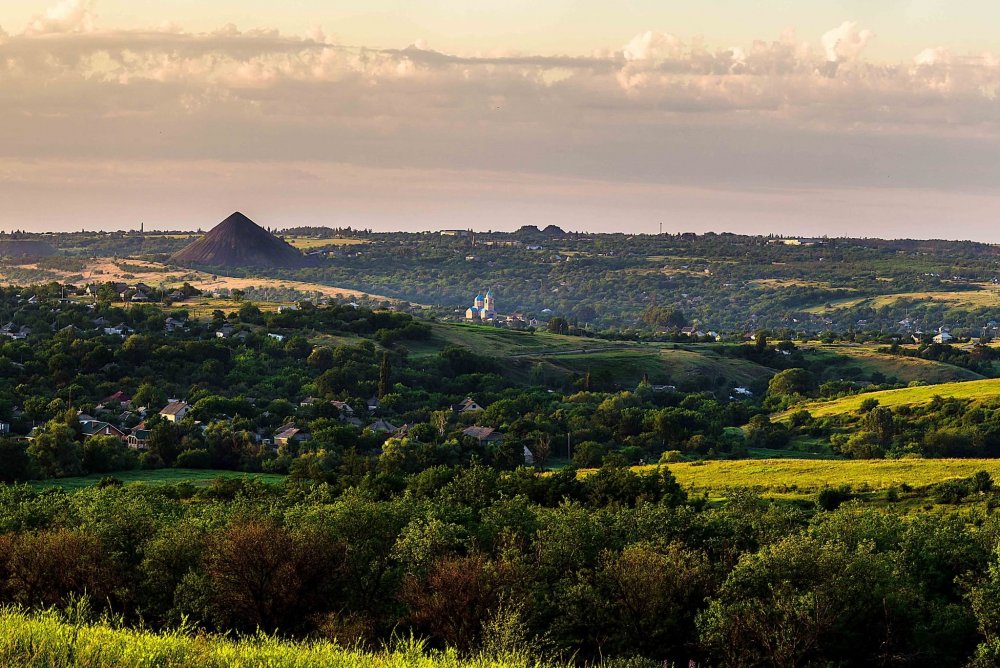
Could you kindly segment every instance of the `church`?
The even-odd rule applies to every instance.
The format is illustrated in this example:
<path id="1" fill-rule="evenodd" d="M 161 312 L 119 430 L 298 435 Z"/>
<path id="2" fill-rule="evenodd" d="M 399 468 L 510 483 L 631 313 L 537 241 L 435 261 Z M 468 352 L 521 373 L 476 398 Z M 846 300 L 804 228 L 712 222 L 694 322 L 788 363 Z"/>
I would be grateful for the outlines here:
<path id="1" fill-rule="evenodd" d="M 485 322 L 493 320 L 496 314 L 493 294 L 492 290 L 488 290 L 485 296 L 478 294 L 475 298 L 473 306 L 466 310 L 466 320 L 479 321 Z"/>

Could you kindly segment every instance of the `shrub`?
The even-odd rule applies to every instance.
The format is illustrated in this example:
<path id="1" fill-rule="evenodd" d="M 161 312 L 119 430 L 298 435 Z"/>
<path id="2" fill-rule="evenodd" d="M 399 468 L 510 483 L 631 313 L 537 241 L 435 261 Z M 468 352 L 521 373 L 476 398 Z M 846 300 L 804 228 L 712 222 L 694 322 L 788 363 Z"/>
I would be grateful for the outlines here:
<path id="1" fill-rule="evenodd" d="M 817 497 L 817 506 L 824 510 L 830 511 L 835 510 L 843 503 L 852 498 L 851 487 L 848 485 L 842 485 L 838 487 L 824 487 L 819 493 Z"/>
<path id="2" fill-rule="evenodd" d="M 181 452 L 177 457 L 176 462 L 176 467 L 181 468 L 206 469 L 211 468 L 212 460 L 210 453 L 204 449 L 192 449 Z"/>
<path id="3" fill-rule="evenodd" d="M 950 480 L 939 483 L 934 488 L 935 494 L 939 503 L 956 504 L 970 494 L 970 486 L 967 480 Z"/>

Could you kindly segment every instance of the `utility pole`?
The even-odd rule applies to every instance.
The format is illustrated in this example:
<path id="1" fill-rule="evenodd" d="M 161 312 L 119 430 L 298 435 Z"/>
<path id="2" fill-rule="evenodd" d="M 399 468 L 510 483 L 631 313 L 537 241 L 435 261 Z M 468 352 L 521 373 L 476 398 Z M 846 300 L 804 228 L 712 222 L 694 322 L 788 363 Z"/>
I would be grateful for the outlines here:
<path id="1" fill-rule="evenodd" d="M 567 457 L 570 463 L 572 463 L 571 446 L 571 435 L 568 430 L 566 435 L 567 443 Z"/>
<path id="2" fill-rule="evenodd" d="M 659 234 L 662 235 L 662 220 L 659 224 Z"/>

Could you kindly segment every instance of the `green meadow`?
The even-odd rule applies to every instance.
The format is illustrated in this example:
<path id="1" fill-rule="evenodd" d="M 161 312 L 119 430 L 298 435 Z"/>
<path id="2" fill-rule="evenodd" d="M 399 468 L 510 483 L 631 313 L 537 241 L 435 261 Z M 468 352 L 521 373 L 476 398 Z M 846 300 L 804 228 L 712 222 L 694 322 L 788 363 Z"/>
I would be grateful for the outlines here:
<path id="1" fill-rule="evenodd" d="M 994 398 L 1000 396 L 1000 379 L 985 379 L 972 381 L 944 383 L 865 393 L 828 401 L 809 402 L 797 405 L 792 410 L 776 416 L 779 420 L 785 418 L 792 412 L 805 409 L 814 417 L 822 417 L 858 411 L 863 401 L 870 399 L 878 400 L 880 406 L 892 407 L 925 403 L 930 401 L 935 397 L 981 400 Z"/>
<path id="2" fill-rule="evenodd" d="M 96 474 L 84 476 L 50 479 L 33 483 L 38 488 L 58 487 L 71 491 L 91 486 L 106 478 L 115 478 L 125 484 L 135 483 L 162 484 L 190 483 L 196 486 L 206 486 L 218 479 L 252 479 L 267 483 L 279 483 L 285 477 L 277 474 L 251 473 L 224 470 L 164 468 L 166 469 L 122 471 L 111 474 Z"/>

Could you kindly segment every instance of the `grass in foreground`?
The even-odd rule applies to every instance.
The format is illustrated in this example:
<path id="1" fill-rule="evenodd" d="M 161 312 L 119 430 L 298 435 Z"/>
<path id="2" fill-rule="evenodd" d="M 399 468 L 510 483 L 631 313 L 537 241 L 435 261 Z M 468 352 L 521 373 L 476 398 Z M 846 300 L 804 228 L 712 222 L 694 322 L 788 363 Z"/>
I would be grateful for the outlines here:
<path id="1" fill-rule="evenodd" d="M 94 474 L 85 476 L 49 479 L 34 483 L 35 488 L 59 487 L 71 491 L 88 487 L 107 477 L 116 478 L 124 483 L 173 484 L 185 482 L 200 486 L 206 486 L 218 478 L 233 478 L 256 479 L 266 483 L 276 484 L 281 482 L 285 476 L 276 474 L 256 473 L 208 469 L 170 469 L 123 471 L 104 474 Z"/>
<path id="2" fill-rule="evenodd" d="M 374 668 L 492 668 L 540 665 L 527 658 L 492 658 L 484 656 L 462 660 L 453 652 L 427 652 L 421 642 L 413 640 L 399 642 L 397 649 L 372 653 L 344 648 L 327 641 L 292 642 L 264 636 L 238 640 L 207 636 L 192 637 L 178 632 L 155 633 L 137 630 L 114 628 L 106 623 L 70 624 L 52 612 L 30 615 L 12 610 L 0 611 L 0 666 L 44 666 L 48 668 L 97 667 L 229 668 L 251 666 Z"/>

